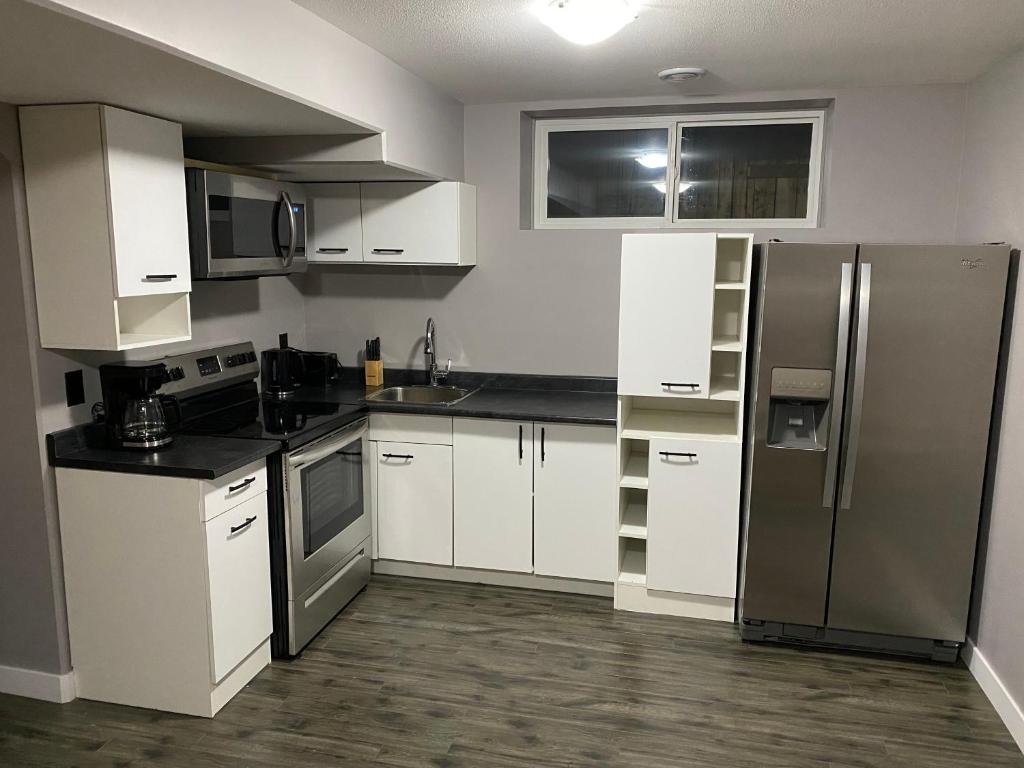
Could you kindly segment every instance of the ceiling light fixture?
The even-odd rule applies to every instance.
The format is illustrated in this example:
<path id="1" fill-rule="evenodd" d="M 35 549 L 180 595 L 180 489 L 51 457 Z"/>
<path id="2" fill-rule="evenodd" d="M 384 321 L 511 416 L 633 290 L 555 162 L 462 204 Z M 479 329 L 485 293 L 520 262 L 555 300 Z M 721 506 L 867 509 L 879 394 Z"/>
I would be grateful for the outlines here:
<path id="1" fill-rule="evenodd" d="M 535 12 L 543 23 L 565 39 L 579 45 L 591 45 L 602 41 L 612 36 L 637 17 L 637 11 L 628 0 L 541 0 L 535 8 Z"/>
<path id="2" fill-rule="evenodd" d="M 665 82 L 683 82 L 700 78 L 706 74 L 707 70 L 699 67 L 675 67 L 662 70 L 658 74 L 658 78 Z"/>
<path id="3" fill-rule="evenodd" d="M 653 182 L 652 185 L 659 193 L 666 194 L 666 184 L 663 180 L 658 182 Z M 678 193 L 681 194 L 692 186 L 692 182 L 684 182 L 680 181 L 678 185 Z"/>
<path id="4" fill-rule="evenodd" d="M 634 159 L 641 165 L 646 168 L 653 169 L 663 168 L 667 166 L 667 153 L 658 151 L 646 151 Z"/>

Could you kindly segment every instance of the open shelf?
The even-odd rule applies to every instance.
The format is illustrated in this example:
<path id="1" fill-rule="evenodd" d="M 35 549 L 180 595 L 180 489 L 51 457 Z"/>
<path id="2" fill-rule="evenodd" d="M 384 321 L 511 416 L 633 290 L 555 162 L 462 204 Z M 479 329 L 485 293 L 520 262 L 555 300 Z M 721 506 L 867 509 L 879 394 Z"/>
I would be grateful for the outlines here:
<path id="1" fill-rule="evenodd" d="M 714 286 L 716 290 L 725 291 L 741 291 L 745 290 L 745 283 L 738 281 L 719 281 L 717 279 Z"/>
<path id="2" fill-rule="evenodd" d="M 620 558 L 619 582 L 628 584 L 641 585 L 646 585 L 646 545 L 644 541 L 626 539 L 622 547 Z"/>
<path id="3" fill-rule="evenodd" d="M 621 433 L 622 438 L 637 439 L 684 438 L 738 441 L 738 435 L 735 415 L 733 412 L 721 413 L 695 412 L 645 409 L 630 411 Z M 646 467 L 644 473 L 646 481 Z"/>
<path id="4" fill-rule="evenodd" d="M 742 352 L 742 346 L 741 341 L 738 335 L 724 335 L 719 337 L 714 338 L 712 342 L 712 352 Z"/>
<path id="5" fill-rule="evenodd" d="M 116 349 L 126 350 L 173 342 L 190 340 L 191 334 L 189 293 L 176 293 L 121 297 L 114 300 L 114 318 L 116 329 Z"/>
<path id="6" fill-rule="evenodd" d="M 629 500 L 622 514 L 622 521 L 619 527 L 619 537 L 643 540 L 647 539 L 647 515 L 646 504 L 639 501 Z"/>
<path id="7" fill-rule="evenodd" d="M 709 389 L 709 399 L 713 400 L 722 401 L 738 402 L 741 398 L 736 379 L 723 377 L 723 378 L 711 381 Z"/>
<path id="8" fill-rule="evenodd" d="M 620 479 L 620 487 L 627 488 L 645 489 L 648 488 L 648 456 L 645 454 L 630 454 L 626 460 L 625 468 Z"/>

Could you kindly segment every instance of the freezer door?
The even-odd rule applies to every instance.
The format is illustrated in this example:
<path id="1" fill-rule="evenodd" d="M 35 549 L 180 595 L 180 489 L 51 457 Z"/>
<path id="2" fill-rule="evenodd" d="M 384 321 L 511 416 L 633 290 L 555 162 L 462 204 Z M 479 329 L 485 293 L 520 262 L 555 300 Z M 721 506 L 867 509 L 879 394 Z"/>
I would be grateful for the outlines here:
<path id="1" fill-rule="evenodd" d="M 971 584 L 1009 258 L 1008 246 L 942 246 L 862 245 L 860 252 L 847 407 L 827 625 L 832 628 L 961 642 L 964 638 Z"/>
<path id="2" fill-rule="evenodd" d="M 754 368 L 746 502 L 746 529 L 741 611 L 743 618 L 820 626 L 824 623 L 833 517 L 834 481 L 838 458 L 840 409 L 831 405 L 842 400 L 856 246 L 851 244 L 818 244 L 772 243 L 763 247 L 758 311 L 757 350 Z M 800 418 L 799 407 L 824 408 L 814 441 L 790 441 L 798 447 L 786 447 L 770 429 L 773 370 L 775 374 L 776 406 L 797 409 L 793 414 L 775 413 L 776 418 Z M 802 398 L 801 387 L 815 399 Z M 809 391 L 816 384 L 825 391 Z"/>

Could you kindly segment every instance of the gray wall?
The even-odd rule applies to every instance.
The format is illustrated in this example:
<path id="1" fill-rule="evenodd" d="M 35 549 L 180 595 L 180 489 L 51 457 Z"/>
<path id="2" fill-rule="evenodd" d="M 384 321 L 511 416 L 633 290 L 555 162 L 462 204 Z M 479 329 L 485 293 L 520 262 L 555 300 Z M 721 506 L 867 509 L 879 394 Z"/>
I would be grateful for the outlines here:
<path id="1" fill-rule="evenodd" d="M 4 408 L 3 438 L 0 442 L 0 466 L 2 470 L 2 500 L 0 510 L 0 665 L 56 672 L 68 670 L 62 586 L 55 550 L 55 508 L 40 448 L 35 371 L 35 326 L 28 315 L 23 280 L 28 263 L 27 236 L 24 224 L 24 200 L 15 110 L 0 104 L 0 260 L 5 278 L 0 284 L 0 326 L 5 372 L 0 378 L 0 400 Z"/>
<path id="2" fill-rule="evenodd" d="M 617 306 L 620 230 L 536 231 L 519 229 L 520 111 L 598 106 L 589 102 L 468 105 L 465 126 L 465 179 L 478 187 L 478 267 L 460 274 L 435 270 L 334 267 L 317 267 L 306 277 L 307 329 L 310 345 L 340 352 L 345 363 L 355 363 L 363 338 L 381 335 L 386 364 L 422 366 L 419 343 L 428 314 L 437 322 L 441 357 L 452 357 L 455 368 L 554 374 L 615 375 L 617 362 Z M 758 237 L 805 240 L 951 241 L 954 235 L 959 159 L 963 138 L 964 86 L 953 85 L 736 96 L 741 101 L 835 97 L 827 138 L 827 164 L 821 229 L 759 230 Z M 640 104 L 640 100 L 605 101 L 604 106 Z"/>
<path id="3" fill-rule="evenodd" d="M 1024 376 L 1024 281 L 1019 281 L 1002 396 L 1001 427 L 998 436 L 998 458 L 991 480 L 989 505 L 983 523 L 970 635 L 1018 705 L 1024 705 L 1024 602 L 1020 593 L 1024 582 L 1024 517 L 1021 513 L 1021 500 L 1024 496 Z M 964 242 L 1006 240 L 1018 248 L 1024 246 L 1024 49 L 997 65 L 968 87 L 966 129 L 957 235 Z"/>

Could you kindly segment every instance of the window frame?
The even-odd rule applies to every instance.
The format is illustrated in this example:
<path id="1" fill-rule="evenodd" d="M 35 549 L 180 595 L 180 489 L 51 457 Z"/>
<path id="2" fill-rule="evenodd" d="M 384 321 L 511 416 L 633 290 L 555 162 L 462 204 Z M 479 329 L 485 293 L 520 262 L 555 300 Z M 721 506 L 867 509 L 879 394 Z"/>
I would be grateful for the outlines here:
<path id="1" fill-rule="evenodd" d="M 532 225 L 534 229 L 749 229 L 818 228 L 824 156 L 824 134 L 826 113 L 824 109 L 757 112 L 725 112 L 634 117 L 555 119 L 537 119 L 534 132 L 534 155 L 532 167 Z M 549 156 L 548 134 L 555 132 L 665 128 L 667 136 L 666 190 L 677 190 L 679 173 L 678 158 L 682 129 L 690 127 L 768 124 L 793 124 L 810 123 L 812 128 L 806 216 L 801 218 L 733 219 L 678 219 L 678 195 L 666 193 L 664 214 L 659 217 L 624 217 L 548 218 L 547 211 Z"/>

